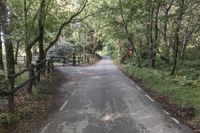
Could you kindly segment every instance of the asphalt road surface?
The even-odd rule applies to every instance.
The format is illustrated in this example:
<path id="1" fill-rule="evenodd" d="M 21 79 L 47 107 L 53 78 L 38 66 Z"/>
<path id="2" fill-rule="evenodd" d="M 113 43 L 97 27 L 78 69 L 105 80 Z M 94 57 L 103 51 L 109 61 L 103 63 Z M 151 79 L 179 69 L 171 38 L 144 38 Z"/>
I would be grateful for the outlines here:
<path id="1" fill-rule="evenodd" d="M 86 67 L 69 67 L 57 68 L 61 71 L 71 80 L 62 85 L 61 93 L 65 94 L 65 97 L 63 99 L 63 103 L 57 113 L 55 113 L 52 117 L 48 119 L 45 126 L 41 129 L 40 133 L 192 133 L 192 130 L 174 118 L 169 114 L 163 110 L 161 106 L 157 103 L 142 90 L 133 82 L 120 72 L 120 70 L 114 65 L 112 60 L 108 58 L 104 58 L 98 63 L 92 66 Z"/>

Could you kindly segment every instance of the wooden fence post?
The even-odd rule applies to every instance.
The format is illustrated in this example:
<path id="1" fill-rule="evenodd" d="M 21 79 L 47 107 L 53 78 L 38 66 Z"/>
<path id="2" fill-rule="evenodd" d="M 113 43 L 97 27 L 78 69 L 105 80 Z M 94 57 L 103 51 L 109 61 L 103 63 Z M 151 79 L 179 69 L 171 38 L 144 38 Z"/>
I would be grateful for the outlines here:
<path id="1" fill-rule="evenodd" d="M 42 62 L 43 66 L 42 64 L 43 74 L 44 78 L 46 75 L 46 60 L 43 60 L 43 64 Z"/>
<path id="2" fill-rule="evenodd" d="M 74 51 L 73 53 L 73 66 L 77 65 L 76 64 L 76 56 Z"/>
<path id="3" fill-rule="evenodd" d="M 34 75 L 34 65 L 32 63 L 29 68 L 29 78 L 32 78 Z M 33 80 L 32 80 L 28 83 L 27 92 L 28 94 L 32 94 L 32 92 Z"/>
<path id="4" fill-rule="evenodd" d="M 48 68 L 47 71 L 48 75 L 50 72 L 50 67 L 51 63 L 50 58 L 47 63 Z"/>
<path id="5" fill-rule="evenodd" d="M 87 63 L 91 62 L 90 61 L 90 59 L 88 55 L 87 57 Z"/>
<path id="6" fill-rule="evenodd" d="M 81 62 L 84 63 L 84 57 L 81 57 Z"/>
<path id="7" fill-rule="evenodd" d="M 65 66 L 66 62 L 66 58 L 64 56 L 63 61 L 63 68 Z"/>
<path id="8" fill-rule="evenodd" d="M 32 72 L 33 76 L 36 76 L 36 70 L 35 71 L 36 66 L 34 64 L 33 67 L 33 71 Z M 36 78 L 38 77 L 35 77 L 33 80 L 33 85 L 36 86 Z"/>
<path id="9" fill-rule="evenodd" d="M 51 62 L 52 72 L 54 69 L 54 65 L 53 58 L 51 58 Z"/>
<path id="10" fill-rule="evenodd" d="M 26 64 L 26 56 L 22 56 L 24 57 L 24 64 Z"/>
<path id="11" fill-rule="evenodd" d="M 80 57 L 78 57 L 78 64 L 80 64 Z"/>
<path id="12" fill-rule="evenodd" d="M 81 54 L 79 54 L 79 63 L 80 65 L 82 60 L 81 59 Z"/>
<path id="13" fill-rule="evenodd" d="M 37 77 L 37 81 L 40 81 L 40 60 L 37 60 L 36 63 L 36 69 Z"/>
<path id="14" fill-rule="evenodd" d="M 84 61 L 86 64 L 87 60 L 87 55 L 85 53 L 84 57 Z"/>
<path id="15" fill-rule="evenodd" d="M 9 96 L 8 94 L 9 100 L 8 98 L 9 102 L 9 110 L 10 112 L 14 112 L 15 110 L 14 96 L 14 92 L 9 92 Z M 9 81 L 9 85 L 8 88 L 9 86 L 9 91 L 12 91 L 14 88 L 14 78 L 12 76 L 8 76 L 8 81 L 9 79 L 8 83 Z"/>

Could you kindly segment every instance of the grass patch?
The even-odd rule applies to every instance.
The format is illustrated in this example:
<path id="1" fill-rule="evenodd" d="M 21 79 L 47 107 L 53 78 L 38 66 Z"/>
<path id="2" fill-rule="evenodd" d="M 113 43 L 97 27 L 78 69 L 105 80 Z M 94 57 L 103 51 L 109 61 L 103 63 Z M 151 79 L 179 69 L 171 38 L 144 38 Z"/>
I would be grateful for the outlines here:
<path id="1" fill-rule="evenodd" d="M 135 66 L 130 66 L 128 63 L 127 65 L 123 65 L 123 68 L 128 74 L 143 80 L 147 86 L 148 86 L 157 92 L 163 95 L 168 97 L 172 100 L 181 105 L 183 105 L 189 107 L 194 107 L 198 112 L 198 119 L 200 119 L 200 87 L 198 83 L 197 84 L 195 80 L 189 80 L 185 79 L 181 76 L 171 76 L 163 71 L 144 67 L 140 68 L 139 68 Z"/>

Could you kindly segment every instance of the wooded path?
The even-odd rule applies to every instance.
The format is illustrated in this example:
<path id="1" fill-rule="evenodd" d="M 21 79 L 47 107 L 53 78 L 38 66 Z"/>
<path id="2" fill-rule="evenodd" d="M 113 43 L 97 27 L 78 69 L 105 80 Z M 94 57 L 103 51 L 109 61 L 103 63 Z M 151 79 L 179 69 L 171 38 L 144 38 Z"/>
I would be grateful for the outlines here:
<path id="1" fill-rule="evenodd" d="M 169 114 L 156 102 L 132 81 L 123 74 L 122 74 L 118 68 L 114 65 L 112 60 L 108 58 L 103 58 L 100 62 L 92 66 L 86 67 L 63 67 L 57 68 L 62 72 L 66 74 L 70 81 L 63 84 L 60 93 L 66 94 L 65 95 L 62 101 L 63 102 L 58 111 L 52 116 L 47 121 L 45 126 L 41 129 L 40 133 L 192 133 L 192 130 L 174 118 Z"/>

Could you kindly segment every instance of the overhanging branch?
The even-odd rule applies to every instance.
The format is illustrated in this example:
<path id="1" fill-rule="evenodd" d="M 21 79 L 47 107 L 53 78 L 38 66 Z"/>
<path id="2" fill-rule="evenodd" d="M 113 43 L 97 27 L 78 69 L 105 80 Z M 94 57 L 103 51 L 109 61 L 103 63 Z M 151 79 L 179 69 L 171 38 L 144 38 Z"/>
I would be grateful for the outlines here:
<path id="1" fill-rule="evenodd" d="M 54 44 L 58 41 L 60 34 L 61 36 L 62 31 L 64 28 L 65 27 L 72 22 L 73 19 L 80 14 L 81 14 L 81 13 L 85 8 L 87 5 L 88 0 L 84 0 L 83 2 L 75 14 L 72 15 L 68 20 L 61 24 L 61 25 L 58 31 L 54 40 L 50 42 L 48 47 L 45 49 L 45 53 L 47 53 L 48 50 L 54 45 L 56 45 Z"/>

